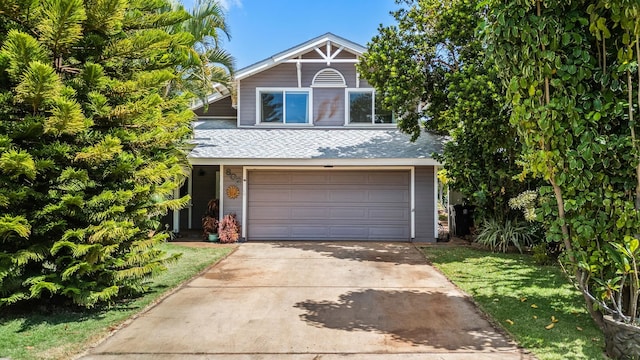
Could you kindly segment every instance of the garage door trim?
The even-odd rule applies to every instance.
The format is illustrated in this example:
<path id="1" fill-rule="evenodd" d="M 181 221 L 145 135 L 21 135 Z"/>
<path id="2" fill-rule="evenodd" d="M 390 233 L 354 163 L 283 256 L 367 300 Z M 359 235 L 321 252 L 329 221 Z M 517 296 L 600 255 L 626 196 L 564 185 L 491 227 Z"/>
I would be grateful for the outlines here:
<path id="1" fill-rule="evenodd" d="M 410 206 L 409 216 L 410 228 L 410 238 L 412 241 L 415 237 L 415 166 L 243 166 L 242 183 L 242 191 L 244 195 L 242 201 L 242 218 L 243 222 L 247 222 L 248 206 L 248 196 L 246 196 L 248 189 L 248 172 L 252 170 L 280 170 L 299 171 L 312 170 L 316 171 L 320 170 L 329 171 L 364 171 L 373 170 L 382 171 L 405 170 L 410 172 L 409 200 Z M 244 223 L 242 227 L 242 238 L 247 238 L 247 234 L 248 224 Z"/>

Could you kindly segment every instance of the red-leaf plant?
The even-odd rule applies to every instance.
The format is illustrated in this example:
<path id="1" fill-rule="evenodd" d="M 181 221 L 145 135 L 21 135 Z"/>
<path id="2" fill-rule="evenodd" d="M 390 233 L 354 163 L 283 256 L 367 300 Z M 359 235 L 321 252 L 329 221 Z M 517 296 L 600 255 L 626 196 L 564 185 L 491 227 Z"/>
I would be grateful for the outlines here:
<path id="1" fill-rule="evenodd" d="M 225 215 L 219 224 L 218 231 L 219 241 L 222 243 L 233 243 L 239 240 L 240 227 L 237 220 L 235 212 Z"/>

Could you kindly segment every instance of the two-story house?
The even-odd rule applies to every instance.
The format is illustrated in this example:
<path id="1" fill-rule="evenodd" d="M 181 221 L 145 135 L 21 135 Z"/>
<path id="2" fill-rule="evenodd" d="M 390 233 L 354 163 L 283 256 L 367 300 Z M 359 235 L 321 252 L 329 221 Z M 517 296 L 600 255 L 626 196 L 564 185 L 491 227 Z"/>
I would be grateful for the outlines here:
<path id="1" fill-rule="evenodd" d="M 211 96 L 206 112 L 200 103 L 194 109 L 199 118 L 194 123 L 194 147 L 189 156 L 193 167 L 192 176 L 180 192 L 192 194 L 192 207 L 173 213 L 173 230 L 198 229 L 209 199 L 219 199 L 220 215 L 235 212 L 242 226 L 242 238 L 246 240 L 319 240 L 434 241 L 437 237 L 437 162 L 430 155 L 441 150 L 444 139 L 424 133 L 414 144 L 409 137 L 397 130 L 394 115 L 381 109 L 373 88 L 358 76 L 355 65 L 366 48 L 329 32 L 236 72 L 236 104 L 228 92 Z"/>

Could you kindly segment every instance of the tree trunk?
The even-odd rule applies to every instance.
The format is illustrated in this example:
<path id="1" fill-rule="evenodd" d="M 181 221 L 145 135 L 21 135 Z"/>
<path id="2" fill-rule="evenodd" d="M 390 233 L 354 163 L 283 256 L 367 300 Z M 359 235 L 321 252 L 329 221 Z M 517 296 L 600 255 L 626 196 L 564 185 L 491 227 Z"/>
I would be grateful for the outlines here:
<path id="1" fill-rule="evenodd" d="M 555 173 L 553 170 L 553 165 L 549 165 L 549 181 L 553 189 L 558 209 L 558 217 L 561 223 L 561 229 L 564 246 L 574 271 L 574 275 L 577 281 L 580 290 L 585 300 L 587 309 L 592 318 L 601 329 L 604 329 L 605 325 L 602 313 L 595 310 L 593 300 L 587 295 L 586 290 L 588 288 L 584 282 L 585 281 L 582 272 L 579 268 L 574 254 L 570 238 L 569 229 L 567 225 L 562 190 L 555 180 Z M 548 76 L 544 77 L 544 103 L 546 107 L 550 104 L 550 80 Z M 541 17 L 541 0 L 536 0 L 537 17 Z M 549 151 L 549 144 L 543 144 L 545 150 Z M 545 52 L 546 46 L 541 43 L 541 49 Z"/>

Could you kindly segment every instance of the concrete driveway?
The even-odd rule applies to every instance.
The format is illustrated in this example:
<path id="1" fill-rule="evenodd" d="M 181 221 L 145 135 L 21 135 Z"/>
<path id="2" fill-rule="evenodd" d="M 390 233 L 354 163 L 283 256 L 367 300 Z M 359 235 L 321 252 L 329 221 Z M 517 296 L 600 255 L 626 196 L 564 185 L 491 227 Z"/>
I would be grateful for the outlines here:
<path id="1" fill-rule="evenodd" d="M 371 359 L 523 359 L 522 352 L 489 324 L 469 301 L 466 296 L 426 262 L 420 252 L 408 243 L 247 243 L 239 246 L 236 252 L 183 287 L 90 351 L 84 358 L 96 360 L 121 359 L 282 359 L 286 360 Z"/>

